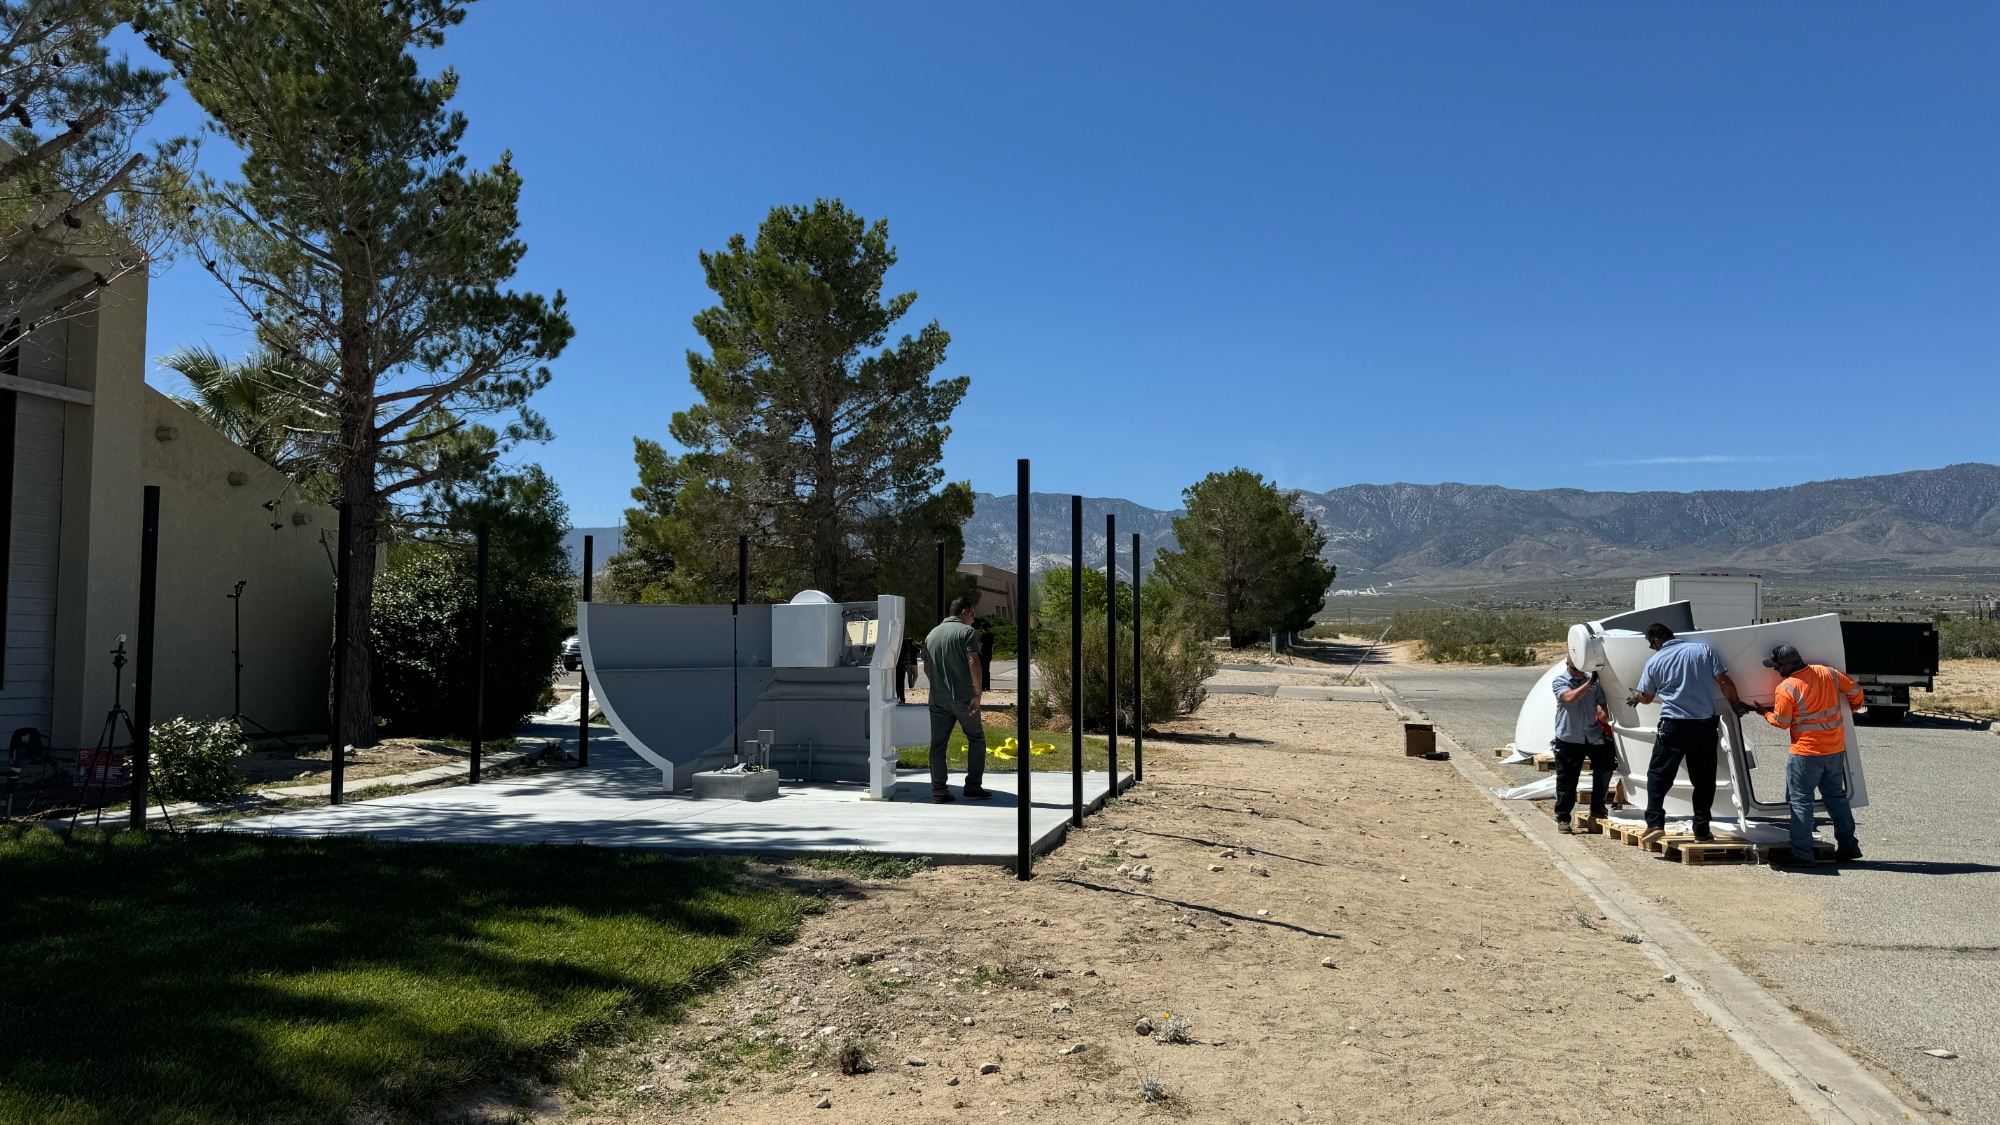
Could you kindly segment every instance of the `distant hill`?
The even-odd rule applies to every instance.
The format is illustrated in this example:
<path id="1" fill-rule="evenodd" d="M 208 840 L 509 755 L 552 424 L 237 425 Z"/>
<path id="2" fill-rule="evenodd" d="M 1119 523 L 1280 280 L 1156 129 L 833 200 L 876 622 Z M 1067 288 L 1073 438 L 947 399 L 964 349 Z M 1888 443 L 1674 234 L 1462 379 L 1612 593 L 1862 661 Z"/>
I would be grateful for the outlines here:
<path id="1" fill-rule="evenodd" d="M 572 528 L 564 537 L 563 546 L 569 557 L 572 568 L 580 572 L 582 565 L 583 540 L 586 535 L 593 536 L 593 568 L 601 572 L 608 560 L 622 549 L 623 526 L 613 527 Z"/>
<path id="2" fill-rule="evenodd" d="M 1794 571 L 1857 565 L 2000 567 L 2000 465 L 1969 463 L 1881 476 L 1823 481 L 1759 491 L 1597 492 L 1572 489 L 1526 490 L 1457 483 L 1362 485 L 1296 495 L 1329 536 L 1326 557 L 1340 567 L 1341 588 L 1391 580 L 1442 584 L 1529 581 L 1719 566 Z M 1103 511 L 1117 512 L 1122 540 L 1129 529 L 1143 532 L 1149 562 L 1154 548 L 1172 545 L 1171 513 L 1113 499 L 1086 500 L 1087 558 L 1102 559 Z M 969 560 L 1013 567 L 1014 498 L 981 494 L 966 530 Z M 1034 569 L 1066 565 L 1068 555 L 1068 497 L 1033 494 Z"/>
<path id="3" fill-rule="evenodd" d="M 1085 566 L 1101 570 L 1105 557 L 1105 517 L 1108 512 L 1116 517 L 1120 574 L 1130 580 L 1131 533 L 1139 532 L 1145 570 L 1150 570 L 1152 559 L 1159 549 L 1177 546 L 1171 531 L 1171 518 L 1182 513 L 1148 508 L 1123 499 L 1085 498 L 1083 524 Z M 965 524 L 966 562 L 982 562 L 1012 571 L 1017 564 L 1016 496 L 976 493 L 974 516 Z M 1071 550 L 1070 496 L 1066 494 L 1030 493 L 1030 516 L 1032 573 L 1070 566 Z"/>

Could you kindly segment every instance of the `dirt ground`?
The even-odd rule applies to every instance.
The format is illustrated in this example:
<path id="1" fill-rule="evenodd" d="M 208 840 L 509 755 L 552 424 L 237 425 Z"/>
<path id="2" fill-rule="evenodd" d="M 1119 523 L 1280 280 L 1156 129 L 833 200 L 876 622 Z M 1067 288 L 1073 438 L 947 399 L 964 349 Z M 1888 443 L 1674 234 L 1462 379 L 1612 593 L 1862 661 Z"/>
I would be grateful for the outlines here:
<path id="1" fill-rule="evenodd" d="M 2000 660 L 1943 660 L 1940 665 L 1932 693 L 1912 692 L 1912 705 L 1914 710 L 2000 720 Z"/>
<path id="2" fill-rule="evenodd" d="M 903 879 L 853 881 L 791 944 L 747 971 L 666 1036 L 617 1051 L 618 1092 L 594 1104 L 562 1107 L 567 1121 L 869 1123 L 1006 1117 L 1068 1121 L 1407 1122 L 1411 1120 L 1805 1122 L 1805 1115 L 1641 953 L 1446 764 L 1403 758 L 1397 717 L 1378 705 L 1217 695 L 1192 720 L 1147 741 L 1147 780 L 1041 861 L 1031 882 L 992 867 L 937 868 Z M 872 1070 L 843 1075 L 837 1055 L 850 1042 L 872 1057 Z M 1157 1042 L 1172 1016 L 1188 1042 Z M 1145 1016 L 1157 1034 L 1134 1031 Z"/>
<path id="3" fill-rule="evenodd" d="M 427 739 L 383 739 L 377 746 L 355 750 L 346 765 L 345 776 L 351 781 L 416 771 L 470 759 L 468 745 Z M 291 747 L 266 741 L 266 747 L 237 759 L 237 769 L 247 777 L 253 789 L 281 788 L 289 784 L 308 784 L 330 780 L 332 759 L 325 745 Z M 506 749 L 506 744 L 492 743 L 490 750 Z"/>

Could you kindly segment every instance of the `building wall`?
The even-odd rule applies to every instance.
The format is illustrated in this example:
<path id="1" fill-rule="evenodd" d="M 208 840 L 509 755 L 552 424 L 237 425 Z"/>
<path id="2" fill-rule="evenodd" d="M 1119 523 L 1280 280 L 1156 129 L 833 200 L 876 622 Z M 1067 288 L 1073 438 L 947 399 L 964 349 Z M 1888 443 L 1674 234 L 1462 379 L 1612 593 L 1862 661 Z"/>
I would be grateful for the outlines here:
<path id="1" fill-rule="evenodd" d="M 91 745 L 113 701 L 112 650 L 120 633 L 136 642 L 143 486 L 162 488 L 153 717 L 222 718 L 234 711 L 231 590 L 239 579 L 247 582 L 243 607 L 243 709 L 247 717 L 273 730 L 325 729 L 326 661 L 332 625 L 332 568 L 319 536 L 333 527 L 331 509 L 307 508 L 300 523 L 281 476 L 145 384 L 146 278 L 133 274 L 94 298 L 91 309 L 62 323 L 68 352 L 57 382 L 92 395 L 91 402 L 44 402 L 33 410 L 60 416 L 59 540 L 54 588 L 51 737 L 58 748 Z M 127 665 L 118 697 L 129 708 L 132 702 L 133 669 Z M 26 393 L 18 441 L 29 440 Z M 21 506 L 25 479 L 17 467 L 16 504 Z M 23 574 L 18 551 L 10 577 Z M 244 485 L 230 485 L 230 473 L 242 473 Z"/>
<path id="2" fill-rule="evenodd" d="M 6 558 L 0 560 L 7 568 L 5 661 L 0 673 L 0 738 L 28 726 L 47 733 L 53 717 L 56 599 L 59 559 L 65 414 L 63 402 L 24 390 L 12 390 L 12 456 Z M 16 342 L 10 357 L 0 351 L 0 373 L 29 384 L 62 385 L 67 369 L 67 325 L 59 321 L 40 328 Z"/>
<path id="3" fill-rule="evenodd" d="M 975 616 L 1011 621 L 1015 620 L 1016 594 L 1016 582 L 1014 573 L 987 564 L 969 563 L 958 566 L 959 573 L 973 575 L 978 587 L 978 599 L 975 609 Z"/>
<path id="4" fill-rule="evenodd" d="M 233 712 L 234 586 L 242 580 L 242 705 L 244 716 L 273 731 L 318 730 L 325 726 L 334 589 L 331 540 L 338 527 L 333 508 L 297 505 L 287 494 L 286 478 L 150 387 L 145 387 L 146 417 L 142 462 L 143 484 L 161 486 L 160 570 L 156 627 L 155 717 L 223 718 Z"/>
<path id="5" fill-rule="evenodd" d="M 126 276 L 90 300 L 90 309 L 66 320 L 68 354 L 66 386 L 93 394 L 93 404 L 64 403 L 63 478 L 53 694 L 52 739 L 57 747 L 92 745 L 113 698 L 113 670 L 109 655 L 117 635 L 135 633 L 138 559 L 141 515 L 140 437 L 144 419 L 146 276 L 141 273 Z M 123 679 L 123 702 L 131 704 L 130 669 Z"/>

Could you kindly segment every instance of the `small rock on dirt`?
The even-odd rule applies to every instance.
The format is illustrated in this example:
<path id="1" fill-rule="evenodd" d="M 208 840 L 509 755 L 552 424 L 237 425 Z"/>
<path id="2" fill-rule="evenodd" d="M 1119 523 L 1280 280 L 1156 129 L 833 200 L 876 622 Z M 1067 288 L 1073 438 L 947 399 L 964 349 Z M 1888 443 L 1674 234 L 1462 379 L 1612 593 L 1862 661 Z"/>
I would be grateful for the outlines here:
<path id="1" fill-rule="evenodd" d="M 990 1062 L 982 1065 L 979 1069 L 979 1073 L 983 1075 L 997 1073 L 1000 1069 L 999 1064 Z"/>
<path id="2" fill-rule="evenodd" d="M 1662 983 L 1672 984 L 1677 982 L 1677 975 L 1669 973 L 1661 977 Z"/>
<path id="3" fill-rule="evenodd" d="M 1333 958 L 1329 957 L 1321 960 L 1320 965 L 1325 968 L 1332 969 L 1338 968 Z"/>
<path id="4" fill-rule="evenodd" d="M 927 1066 L 927 1060 L 919 1057 L 912 1056 L 905 1059 L 905 1065 L 912 1067 L 923 1067 Z"/>
<path id="5" fill-rule="evenodd" d="M 1208 866 L 1208 870 L 1213 873 L 1219 873 L 1224 871 L 1225 867 L 1220 864 L 1212 864 Z"/>
<path id="6" fill-rule="evenodd" d="M 832 1099 L 823 1097 L 816 1105 L 815 1108 L 822 1109 L 831 1109 L 833 1105 Z"/>
<path id="7" fill-rule="evenodd" d="M 957 1086 L 961 1080 L 955 1076 L 947 1080 L 946 1085 L 949 1086 Z"/>
<path id="8" fill-rule="evenodd" d="M 1077 1043 L 1063 1048 L 1058 1051 L 1058 1055 L 1069 1056 L 1081 1053 L 1086 1049 L 1086 1045 L 1082 1043 Z"/>
<path id="9" fill-rule="evenodd" d="M 962 1018 L 962 1024 L 965 1026 L 974 1026 L 975 1022 L 975 1017 L 967 1016 Z"/>
<path id="10" fill-rule="evenodd" d="M 1154 1033 L 1155 1027 L 1153 1022 L 1150 1018 L 1142 1017 L 1136 1023 L 1134 1029 L 1136 1034 L 1143 1036 L 1149 1036 Z"/>

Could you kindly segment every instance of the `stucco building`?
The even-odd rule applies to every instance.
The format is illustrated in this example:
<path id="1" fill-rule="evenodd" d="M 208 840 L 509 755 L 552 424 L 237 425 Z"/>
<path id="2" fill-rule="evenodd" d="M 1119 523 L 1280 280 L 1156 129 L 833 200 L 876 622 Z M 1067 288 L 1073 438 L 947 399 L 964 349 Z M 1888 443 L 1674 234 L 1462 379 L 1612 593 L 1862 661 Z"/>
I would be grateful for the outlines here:
<path id="1" fill-rule="evenodd" d="M 4 645 L 0 645 L 0 737 L 31 726 L 60 748 L 92 745 L 113 702 L 111 652 L 120 633 L 136 637 L 143 486 L 162 487 L 154 717 L 224 718 L 234 711 L 233 590 L 242 580 L 242 711 L 273 730 L 324 730 L 333 594 L 332 509 L 294 503 L 281 475 L 145 384 L 146 277 L 129 275 L 89 300 L 89 307 L 6 341 L 0 353 L 1 496 L 5 498 Z M 13 324 L 32 323 L 39 311 L 31 299 Z M 132 668 L 124 675 L 124 703 L 131 705 Z"/>
<path id="2" fill-rule="evenodd" d="M 1018 601 L 1015 573 L 982 563 L 963 563 L 958 566 L 959 573 L 972 576 L 976 582 L 978 594 L 974 611 L 976 616 L 1006 621 L 1015 621 Z"/>

